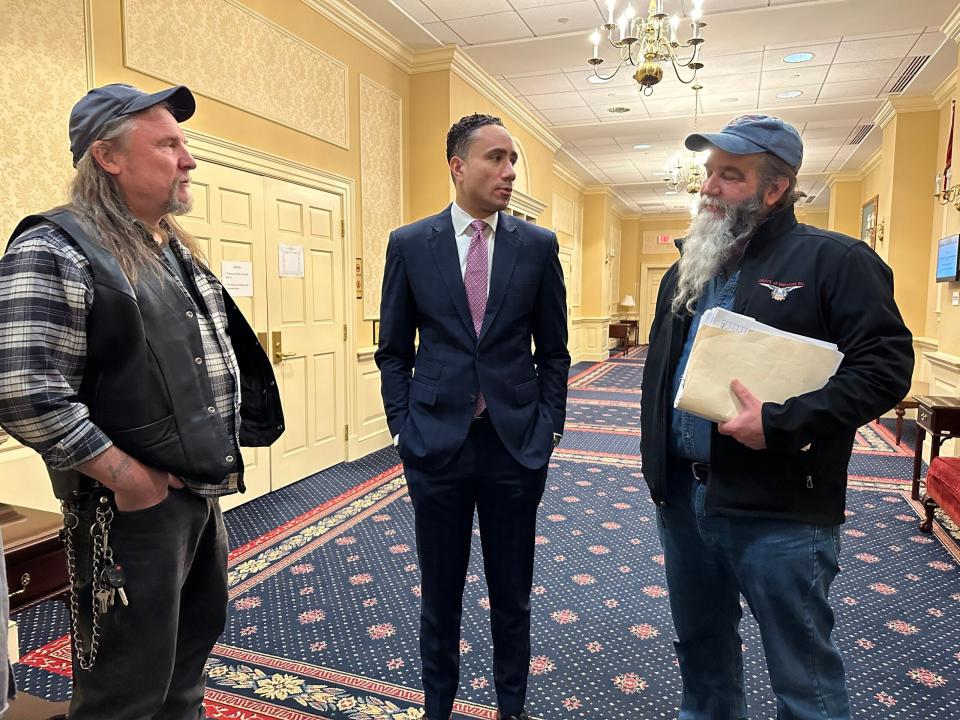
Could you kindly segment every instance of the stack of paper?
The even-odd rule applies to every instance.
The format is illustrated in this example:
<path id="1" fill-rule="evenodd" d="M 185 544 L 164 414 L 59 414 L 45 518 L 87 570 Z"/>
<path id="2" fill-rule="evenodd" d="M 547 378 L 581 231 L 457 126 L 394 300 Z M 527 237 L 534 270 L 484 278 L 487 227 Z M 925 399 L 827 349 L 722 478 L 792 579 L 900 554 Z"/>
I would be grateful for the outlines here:
<path id="1" fill-rule="evenodd" d="M 738 379 L 762 402 L 781 403 L 788 399 L 823 387 L 835 373 L 844 357 L 835 344 L 783 331 L 745 316 L 719 308 L 713 308 L 703 314 L 679 389 L 674 406 L 712 421 L 721 422 L 733 419 L 741 408 L 730 388 L 733 379 Z"/>

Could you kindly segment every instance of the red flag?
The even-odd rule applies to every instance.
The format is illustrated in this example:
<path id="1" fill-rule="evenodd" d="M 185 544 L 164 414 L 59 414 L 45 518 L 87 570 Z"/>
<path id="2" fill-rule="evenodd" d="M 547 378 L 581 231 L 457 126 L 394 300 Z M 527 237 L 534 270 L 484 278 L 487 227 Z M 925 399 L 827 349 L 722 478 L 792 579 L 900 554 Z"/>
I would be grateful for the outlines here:
<path id="1" fill-rule="evenodd" d="M 946 151 L 946 159 L 943 174 L 943 192 L 945 193 L 949 190 L 950 172 L 952 161 L 953 141 L 954 133 L 954 127 L 956 100 L 953 99 L 951 109 L 951 122 Z"/>

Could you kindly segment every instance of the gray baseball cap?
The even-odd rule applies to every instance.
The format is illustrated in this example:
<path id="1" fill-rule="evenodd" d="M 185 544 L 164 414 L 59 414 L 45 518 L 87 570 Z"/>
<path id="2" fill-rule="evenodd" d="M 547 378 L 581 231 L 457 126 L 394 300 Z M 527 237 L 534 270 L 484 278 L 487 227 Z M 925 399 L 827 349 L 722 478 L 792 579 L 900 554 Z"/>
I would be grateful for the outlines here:
<path id="1" fill-rule="evenodd" d="M 70 146 L 74 168 L 87 149 L 98 137 L 106 124 L 121 117 L 142 111 L 161 103 L 168 103 L 177 122 L 183 122 L 194 114 L 196 106 L 194 97 L 186 86 L 177 86 L 151 94 L 146 93 L 130 85 L 117 83 L 92 89 L 73 107 L 70 118 L 69 127 Z"/>
<path id="2" fill-rule="evenodd" d="M 685 146 L 692 151 L 700 151 L 715 147 L 732 154 L 739 155 L 767 152 L 781 159 L 797 173 L 801 167 L 803 155 L 803 142 L 798 132 L 793 126 L 778 118 L 764 115 L 745 115 L 734 119 L 718 133 L 699 133 L 688 136 L 685 141 Z"/>

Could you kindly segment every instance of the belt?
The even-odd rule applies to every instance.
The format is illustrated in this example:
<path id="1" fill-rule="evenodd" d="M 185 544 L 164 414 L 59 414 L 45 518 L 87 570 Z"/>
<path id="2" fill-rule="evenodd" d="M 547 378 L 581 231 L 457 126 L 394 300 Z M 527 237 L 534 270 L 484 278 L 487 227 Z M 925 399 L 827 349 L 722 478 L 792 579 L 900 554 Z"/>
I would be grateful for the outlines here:
<path id="1" fill-rule="evenodd" d="M 692 462 L 690 465 L 692 474 L 693 476 L 699 484 L 707 484 L 709 478 L 710 466 L 708 463 L 696 462 Z"/>

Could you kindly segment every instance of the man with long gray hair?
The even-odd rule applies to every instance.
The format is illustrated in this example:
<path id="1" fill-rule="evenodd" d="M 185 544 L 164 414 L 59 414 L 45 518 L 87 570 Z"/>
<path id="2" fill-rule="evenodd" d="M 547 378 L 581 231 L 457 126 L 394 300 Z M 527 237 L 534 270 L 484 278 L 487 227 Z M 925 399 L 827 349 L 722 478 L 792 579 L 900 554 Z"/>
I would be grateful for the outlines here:
<path id="1" fill-rule="evenodd" d="M 681 257 L 661 281 L 644 372 L 641 405 L 641 447 L 644 476 L 656 505 L 683 688 L 679 720 L 740 720 L 747 717 L 740 638 L 741 593 L 758 623 L 780 720 L 842 720 L 851 716 L 842 660 L 832 637 L 834 616 L 828 600 L 829 587 L 838 572 L 839 526 L 844 520 L 847 468 L 857 428 L 895 405 L 908 391 L 913 365 L 912 340 L 894 301 L 892 272 L 870 247 L 856 239 L 798 223 L 793 210 L 803 147 L 797 130 L 777 118 L 752 114 L 732 120 L 720 133 L 690 135 L 685 142 L 689 150 L 710 150 L 698 212 L 681 247 Z M 735 419 L 718 425 L 672 407 L 704 311 L 722 307 L 787 331 L 838 344 L 845 357 L 838 371 L 822 389 L 777 403 L 763 403 L 736 379 L 730 389 L 741 409 Z"/>
<path id="2" fill-rule="evenodd" d="M 194 95 L 183 85 L 151 94 L 117 83 L 92 90 L 73 107 L 69 130 L 75 173 L 68 205 L 23 219 L 0 260 L 0 426 L 42 456 L 64 510 L 73 648 L 73 691 L 70 720 L 180 720 L 203 717 L 204 664 L 225 623 L 227 600 L 227 542 L 218 497 L 244 489 L 240 446 L 270 445 L 284 430 L 280 400 L 270 363 L 247 322 L 203 260 L 198 245 L 172 218 L 191 208 L 190 173 L 196 166 L 179 125 L 195 111 Z"/>

